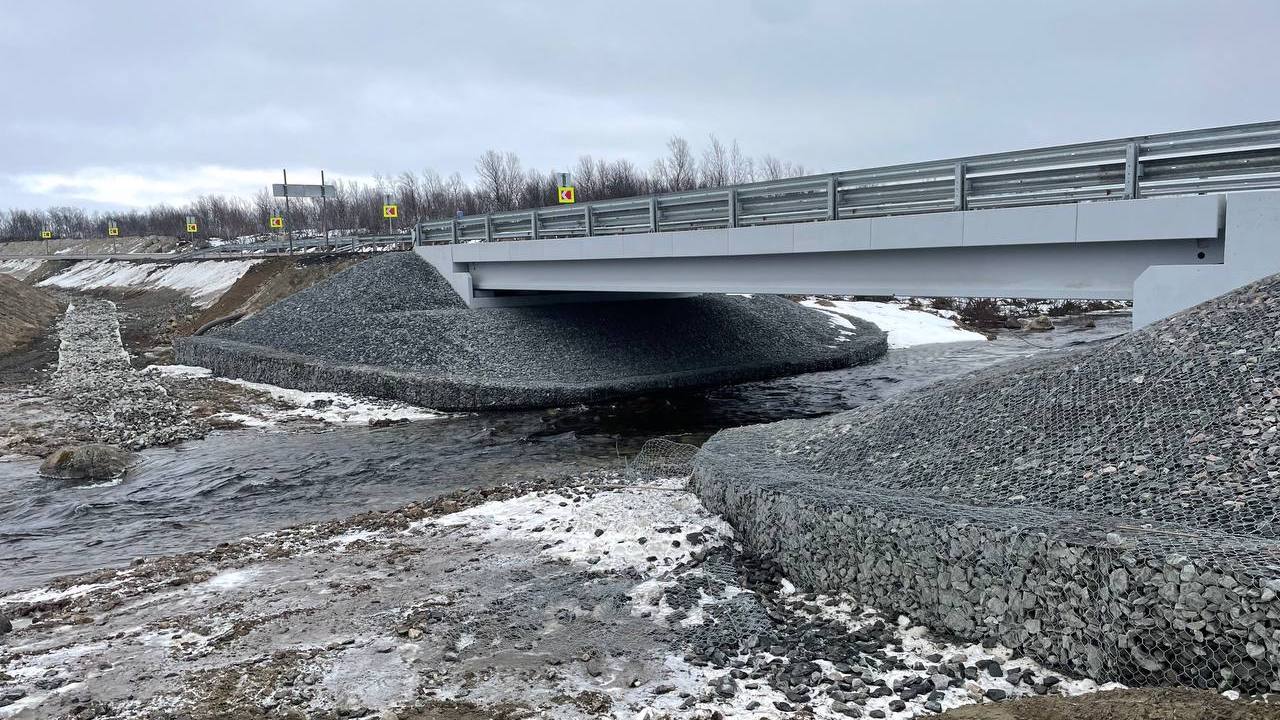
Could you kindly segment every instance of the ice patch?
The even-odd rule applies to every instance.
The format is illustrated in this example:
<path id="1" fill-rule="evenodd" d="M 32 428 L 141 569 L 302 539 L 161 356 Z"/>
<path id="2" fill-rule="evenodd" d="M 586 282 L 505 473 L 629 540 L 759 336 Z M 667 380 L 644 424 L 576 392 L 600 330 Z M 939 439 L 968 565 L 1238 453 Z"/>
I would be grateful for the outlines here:
<path id="1" fill-rule="evenodd" d="M 56 590 L 46 587 L 13 594 L 0 598 L 5 603 L 40 603 L 54 601 L 84 595 L 97 590 L 111 587 L 120 584 L 122 580 L 112 582 L 81 585 L 74 585 L 61 590 Z"/>
<path id="2" fill-rule="evenodd" d="M 240 569 L 234 569 L 221 572 L 208 580 L 203 584 L 209 589 L 221 592 L 241 587 L 249 583 L 258 573 L 252 570 Z"/>

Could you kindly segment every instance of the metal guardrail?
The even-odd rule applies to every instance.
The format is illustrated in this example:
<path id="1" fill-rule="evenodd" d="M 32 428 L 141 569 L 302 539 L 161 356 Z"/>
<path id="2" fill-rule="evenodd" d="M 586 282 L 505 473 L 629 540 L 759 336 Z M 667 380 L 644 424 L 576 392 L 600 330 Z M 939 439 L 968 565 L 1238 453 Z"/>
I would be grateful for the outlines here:
<path id="1" fill-rule="evenodd" d="M 959 158 L 574 205 L 505 212 L 419 224 L 415 230 L 418 242 L 440 243 L 585 237 L 628 233 L 739 227 L 973 209 L 1010 207 L 1280 188 L 1280 122 L 1268 122 Z"/>
<path id="2" fill-rule="evenodd" d="M 216 246 L 188 251 L 173 259 L 203 259 L 239 255 L 278 255 L 299 254 L 320 251 L 331 253 L 359 252 L 361 248 L 384 246 L 409 246 L 414 242 L 411 234 L 333 237 L 327 241 L 322 237 L 295 238 L 291 243 L 283 238 L 251 243 L 229 243 Z"/>
<path id="3" fill-rule="evenodd" d="M 68 250 L 47 255 L 39 252 L 6 253 L 0 244 L 0 260 L 11 259 L 79 260 L 92 259 L 128 259 L 173 262 L 247 255 L 270 256 L 313 253 L 319 251 L 327 253 L 343 253 L 358 252 L 372 248 L 409 249 L 413 243 L 413 235 L 406 233 L 393 235 L 332 237 L 327 241 L 322 237 L 295 238 L 292 243 L 284 239 L 276 239 L 247 243 L 229 243 L 216 246 L 186 250 L 174 253 L 148 252 L 76 252 Z"/>

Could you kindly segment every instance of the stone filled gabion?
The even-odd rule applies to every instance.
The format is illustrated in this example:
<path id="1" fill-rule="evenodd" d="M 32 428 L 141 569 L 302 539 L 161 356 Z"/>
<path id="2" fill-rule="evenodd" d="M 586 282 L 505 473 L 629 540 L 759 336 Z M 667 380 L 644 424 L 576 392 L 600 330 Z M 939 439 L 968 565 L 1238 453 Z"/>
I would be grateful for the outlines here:
<path id="1" fill-rule="evenodd" d="M 725 515 L 752 549 L 773 556 L 798 581 L 816 590 L 846 591 L 883 611 L 898 611 L 967 640 L 996 639 L 1043 662 L 1101 680 L 1138 684 L 1179 684 L 1254 692 L 1280 690 L 1280 352 L 1280 276 L 1274 276 L 1103 345 L 1000 366 L 878 405 L 814 420 L 792 421 L 722 431 L 695 457 L 693 485 L 709 508 Z"/>
<path id="2" fill-rule="evenodd" d="M 241 322 L 205 336 L 176 339 L 175 352 L 179 362 L 207 367 L 219 374 L 307 390 L 333 390 L 393 399 L 441 409 L 491 409 L 566 405 L 676 388 L 722 384 L 843 367 L 877 358 L 886 351 L 885 335 L 872 324 L 852 320 L 848 328 L 833 324 L 829 317 L 781 298 L 711 295 L 689 298 L 469 310 L 433 267 L 412 253 L 392 253 L 364 261 Z"/>

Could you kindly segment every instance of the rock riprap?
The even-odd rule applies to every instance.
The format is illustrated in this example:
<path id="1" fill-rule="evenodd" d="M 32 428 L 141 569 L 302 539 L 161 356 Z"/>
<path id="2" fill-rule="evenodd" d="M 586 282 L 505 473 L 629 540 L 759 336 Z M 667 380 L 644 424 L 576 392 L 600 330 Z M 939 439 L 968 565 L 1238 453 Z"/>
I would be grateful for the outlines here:
<path id="1" fill-rule="evenodd" d="M 876 406 L 821 418 L 725 430 L 712 438 L 695 459 L 694 487 L 709 508 L 725 515 L 752 549 L 777 559 L 791 577 L 816 590 L 842 590 L 885 612 L 898 611 L 964 639 L 1003 643 L 1050 665 L 1106 681 L 1280 691 L 1280 344 L 1280 276 L 1273 276 L 1103 345 L 1003 365 Z"/>
<path id="2" fill-rule="evenodd" d="M 78 297 L 58 323 L 60 341 L 58 366 L 49 383 L 48 392 L 72 417 L 70 432 L 76 441 L 112 444 L 135 450 L 200 437 L 207 431 L 207 424 L 192 416 L 158 383 L 134 370 L 121 341 L 120 328 L 115 305 L 109 301 L 90 297 Z"/>
<path id="3" fill-rule="evenodd" d="M 871 324 L 851 320 L 846 326 L 782 298 L 711 295 L 687 298 L 482 309 L 468 309 L 431 265 L 411 253 L 393 253 L 367 260 L 232 326 L 174 342 L 178 361 L 212 368 L 217 374 L 307 390 L 337 390 L 445 409 L 469 409 L 556 406 L 669 389 L 730 383 L 843 367 L 876 358 L 885 352 L 885 335 Z"/>

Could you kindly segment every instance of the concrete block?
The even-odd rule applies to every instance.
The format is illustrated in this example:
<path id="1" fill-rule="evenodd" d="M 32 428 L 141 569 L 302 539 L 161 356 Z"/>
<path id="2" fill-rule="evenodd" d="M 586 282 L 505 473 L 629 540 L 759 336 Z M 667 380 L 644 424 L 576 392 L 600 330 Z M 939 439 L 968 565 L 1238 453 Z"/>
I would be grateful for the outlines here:
<path id="1" fill-rule="evenodd" d="M 672 255 L 673 239 L 671 233 L 655 233 L 651 234 L 624 235 L 623 257 L 643 258 L 648 257 L 668 257 Z"/>
<path id="2" fill-rule="evenodd" d="M 963 244 L 963 213 L 953 212 L 871 218 L 871 250 L 891 249 L 903 249 L 958 246 Z"/>
<path id="3" fill-rule="evenodd" d="M 469 243 L 453 245 L 453 259 L 455 263 L 509 261 L 512 246 L 518 244 L 517 242 L 494 242 L 492 243 Z"/>
<path id="4" fill-rule="evenodd" d="M 1063 243 L 1075 242 L 1076 237 L 1076 204 L 1002 209 L 973 210 L 963 214 L 963 244 L 967 246 L 986 245 Z"/>
<path id="5" fill-rule="evenodd" d="M 789 224 L 737 228 L 728 230 L 728 253 L 734 255 L 788 253 L 793 251 L 792 239 L 795 225 Z"/>
<path id="6" fill-rule="evenodd" d="M 866 250 L 871 248 L 871 235 L 872 221 L 868 219 L 851 219 L 838 221 L 805 223 L 794 225 L 793 244 L 794 252 L 800 253 L 813 252 L 825 252 L 855 250 Z"/>
<path id="7" fill-rule="evenodd" d="M 729 242 L 727 229 L 714 229 L 710 230 L 685 231 L 669 233 L 672 238 L 672 255 L 678 257 L 684 257 L 728 254 Z"/>
<path id="8" fill-rule="evenodd" d="M 1119 200 L 1083 203 L 1077 204 L 1077 241 L 1081 242 L 1213 238 L 1219 236 L 1222 195 L 1200 196 L 1123 201 Z"/>

